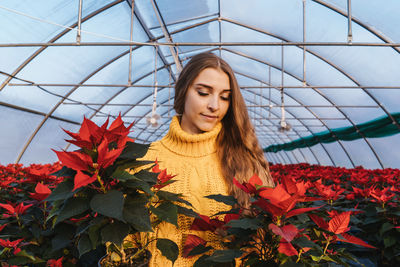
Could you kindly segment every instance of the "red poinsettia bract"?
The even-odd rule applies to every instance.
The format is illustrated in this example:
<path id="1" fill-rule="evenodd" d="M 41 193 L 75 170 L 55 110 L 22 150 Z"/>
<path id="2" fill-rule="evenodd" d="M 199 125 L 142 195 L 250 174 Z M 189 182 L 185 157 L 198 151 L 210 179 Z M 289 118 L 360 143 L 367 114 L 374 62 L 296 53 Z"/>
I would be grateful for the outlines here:
<path id="1" fill-rule="evenodd" d="M 227 228 L 226 224 L 232 220 L 239 219 L 240 215 L 238 214 L 225 214 L 223 221 L 218 219 L 212 219 L 209 217 L 204 215 L 200 215 L 194 219 L 190 229 L 191 230 L 203 231 L 220 232 Z M 188 254 L 196 247 L 200 245 L 206 246 L 207 241 L 195 235 L 189 234 L 185 242 L 183 250 L 183 257 L 189 257 Z"/>
<path id="2" fill-rule="evenodd" d="M 63 257 L 60 258 L 56 260 L 57 259 L 51 259 L 47 261 L 46 266 L 51 267 L 62 267 L 62 265 Z"/>
<path id="3" fill-rule="evenodd" d="M 19 239 L 14 241 L 9 241 L 8 239 L 4 240 L 5 239 L 0 239 L 0 246 L 1 246 L 5 248 L 12 248 L 13 250 L 14 255 L 18 254 L 21 250 L 19 247 L 20 246 L 26 245 L 27 244 L 21 243 L 23 239 Z"/>
<path id="4" fill-rule="evenodd" d="M 171 175 L 167 174 L 167 169 L 160 170 L 159 165 L 157 160 L 156 158 L 155 165 L 152 169 L 152 172 L 157 173 L 159 174 L 157 178 L 157 182 L 153 187 L 157 189 L 160 189 L 172 183 L 171 179 L 175 177 L 177 175 Z"/>
<path id="5" fill-rule="evenodd" d="M 128 137 L 130 130 L 133 125 L 133 123 L 126 128 L 120 114 L 107 129 L 109 119 L 100 127 L 90 120 L 85 117 L 78 134 L 63 130 L 74 139 L 67 141 L 81 148 L 80 150 L 71 152 L 54 150 L 62 164 L 77 171 L 74 181 L 74 186 L 73 191 L 85 186 L 91 184 L 97 180 L 101 181 L 101 172 L 114 163 L 114 162 L 122 152 L 127 142 L 129 141 L 133 142 L 134 140 Z"/>
<path id="6" fill-rule="evenodd" d="M 329 222 L 327 222 L 322 218 L 314 214 L 309 214 L 309 216 L 320 228 L 330 232 L 333 234 L 324 234 L 325 238 L 330 242 L 339 241 L 356 244 L 362 246 L 372 248 L 377 248 L 370 245 L 358 238 L 350 235 L 346 233 L 350 230 L 349 226 L 350 218 L 352 211 L 344 211 L 346 212 L 338 213 L 334 214 Z M 337 235 L 340 235 L 344 238 L 342 238 Z"/>
<path id="7" fill-rule="evenodd" d="M 3 218 L 16 217 L 25 213 L 27 209 L 33 205 L 33 204 L 24 205 L 24 204 L 22 201 L 21 203 L 13 205 L 11 204 L 4 204 L 0 203 L 0 207 L 6 209 L 7 211 L 8 212 L 2 215 Z"/>
<path id="8" fill-rule="evenodd" d="M 35 188 L 35 193 L 30 193 L 30 197 L 38 201 L 42 201 L 48 197 L 51 193 L 51 191 L 48 186 L 41 184 L 43 183 L 38 183 Z"/>

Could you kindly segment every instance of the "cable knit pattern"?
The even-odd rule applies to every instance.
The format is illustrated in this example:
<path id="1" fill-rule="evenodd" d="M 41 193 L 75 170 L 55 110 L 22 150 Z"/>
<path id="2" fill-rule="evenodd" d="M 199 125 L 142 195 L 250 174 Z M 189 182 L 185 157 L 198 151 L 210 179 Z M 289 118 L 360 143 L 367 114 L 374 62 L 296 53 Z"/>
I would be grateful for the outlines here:
<path id="1" fill-rule="evenodd" d="M 214 129 L 208 132 L 193 135 L 187 133 L 181 129 L 179 121 L 177 117 L 173 117 L 169 131 L 161 140 L 152 143 L 147 153 L 142 159 L 145 160 L 158 160 L 161 169 L 167 168 L 168 174 L 176 174 L 175 182 L 163 188 L 163 190 L 183 194 L 184 198 L 192 204 L 195 211 L 201 214 L 209 216 L 221 211 L 230 209 L 227 205 L 203 197 L 212 194 L 228 195 L 228 188 L 222 176 L 219 162 L 216 155 L 216 138 L 222 127 L 221 123 L 217 124 Z M 180 251 L 180 255 L 174 265 L 175 267 L 192 266 L 198 257 L 194 257 L 188 259 L 181 256 L 186 236 L 190 233 L 198 235 L 212 244 L 216 245 L 215 238 L 217 236 L 211 233 L 189 230 L 193 219 L 179 214 L 178 220 L 179 230 L 174 225 L 167 223 L 162 223 L 151 236 L 155 235 L 160 238 L 167 238 L 173 240 L 178 246 Z M 152 255 L 150 266 L 171 266 L 171 262 L 164 257 L 156 247 L 155 241 L 150 244 L 150 251 Z"/>

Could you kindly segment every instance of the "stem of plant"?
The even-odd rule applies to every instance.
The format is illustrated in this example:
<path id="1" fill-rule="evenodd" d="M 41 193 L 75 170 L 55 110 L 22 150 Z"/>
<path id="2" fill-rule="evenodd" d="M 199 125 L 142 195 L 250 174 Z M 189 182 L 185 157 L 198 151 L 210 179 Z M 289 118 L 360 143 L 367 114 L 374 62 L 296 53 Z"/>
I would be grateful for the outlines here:
<path id="1" fill-rule="evenodd" d="M 303 249 L 300 249 L 297 260 L 296 261 L 297 264 L 300 260 L 301 256 L 301 255 L 303 251 Z"/>
<path id="2" fill-rule="evenodd" d="M 330 239 L 331 238 L 327 239 L 327 243 L 325 247 L 323 252 L 324 254 L 325 255 L 326 255 L 326 251 L 330 243 Z"/>
<path id="3" fill-rule="evenodd" d="M 102 189 L 103 193 L 106 193 L 106 190 L 102 181 L 100 175 L 97 174 L 97 179 L 101 186 L 101 191 Z"/>

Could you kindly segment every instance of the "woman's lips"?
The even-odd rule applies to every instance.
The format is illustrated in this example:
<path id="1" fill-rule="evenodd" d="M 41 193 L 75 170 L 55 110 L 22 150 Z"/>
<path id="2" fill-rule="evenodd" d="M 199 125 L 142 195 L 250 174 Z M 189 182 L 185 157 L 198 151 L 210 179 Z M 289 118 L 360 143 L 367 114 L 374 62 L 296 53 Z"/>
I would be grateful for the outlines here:
<path id="1" fill-rule="evenodd" d="M 218 117 L 219 116 L 214 116 L 210 115 L 200 114 L 207 120 L 212 121 L 217 119 Z"/>

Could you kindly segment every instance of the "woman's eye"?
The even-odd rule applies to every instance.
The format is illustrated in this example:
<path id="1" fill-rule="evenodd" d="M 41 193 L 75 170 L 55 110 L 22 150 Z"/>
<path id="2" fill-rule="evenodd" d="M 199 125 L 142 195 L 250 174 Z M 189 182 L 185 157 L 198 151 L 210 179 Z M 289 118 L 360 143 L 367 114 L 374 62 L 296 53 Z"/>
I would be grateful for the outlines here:
<path id="1" fill-rule="evenodd" d="M 205 96 L 209 94 L 204 92 L 198 91 L 198 94 L 201 96 Z"/>
<path id="2" fill-rule="evenodd" d="M 228 96 L 221 96 L 221 99 L 225 101 L 231 100 L 230 99 L 230 95 Z"/>

